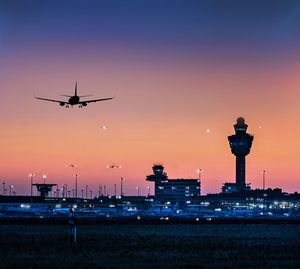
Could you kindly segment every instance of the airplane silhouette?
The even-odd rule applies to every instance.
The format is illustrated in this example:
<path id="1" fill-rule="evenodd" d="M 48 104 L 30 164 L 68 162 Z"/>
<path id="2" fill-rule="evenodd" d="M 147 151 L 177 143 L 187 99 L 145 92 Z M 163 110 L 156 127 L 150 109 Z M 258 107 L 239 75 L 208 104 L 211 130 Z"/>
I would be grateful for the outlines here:
<path id="1" fill-rule="evenodd" d="M 75 88 L 75 92 L 74 96 L 64 95 L 62 95 L 60 96 L 69 97 L 68 101 L 65 101 L 50 99 L 38 97 L 35 97 L 35 98 L 40 100 L 54 102 L 59 103 L 60 106 L 64 106 L 67 107 L 77 105 L 81 108 L 84 106 L 87 106 L 88 103 L 103 101 L 110 100 L 114 99 L 114 97 L 104 98 L 100 99 L 96 99 L 90 100 L 80 101 L 80 98 L 91 96 L 91 95 L 78 96 L 77 93 L 77 82 L 76 80 Z"/>
<path id="2" fill-rule="evenodd" d="M 123 167 L 121 165 L 111 164 L 113 165 L 108 165 L 105 167 L 114 169 L 121 168 Z"/>

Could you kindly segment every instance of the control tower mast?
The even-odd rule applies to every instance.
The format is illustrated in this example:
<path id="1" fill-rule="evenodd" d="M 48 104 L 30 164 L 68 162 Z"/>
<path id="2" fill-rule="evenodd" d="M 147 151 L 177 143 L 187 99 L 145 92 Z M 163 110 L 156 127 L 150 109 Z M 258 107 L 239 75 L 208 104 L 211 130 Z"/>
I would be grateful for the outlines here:
<path id="1" fill-rule="evenodd" d="M 245 158 L 250 152 L 253 140 L 253 136 L 247 133 L 246 133 L 248 125 L 245 123 L 245 119 L 241 117 L 237 118 L 237 122 L 234 126 L 235 131 L 235 135 L 228 136 L 228 138 L 232 154 L 236 155 L 236 187 L 237 191 L 241 191 L 246 189 L 245 174 Z"/>

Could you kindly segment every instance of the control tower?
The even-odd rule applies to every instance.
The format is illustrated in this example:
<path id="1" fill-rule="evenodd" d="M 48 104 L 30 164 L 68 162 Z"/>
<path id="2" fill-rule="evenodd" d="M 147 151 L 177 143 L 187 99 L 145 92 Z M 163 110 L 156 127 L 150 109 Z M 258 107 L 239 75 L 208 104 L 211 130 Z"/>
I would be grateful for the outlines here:
<path id="1" fill-rule="evenodd" d="M 40 196 L 43 198 L 48 197 L 48 193 L 52 191 L 53 186 L 57 186 L 57 184 L 45 184 L 47 183 L 42 184 L 36 183 L 38 184 L 33 184 L 33 186 L 36 186 L 38 191 L 40 192 Z"/>
<path id="2" fill-rule="evenodd" d="M 151 175 L 147 176 L 146 180 L 149 181 L 153 181 L 157 182 L 162 181 L 167 181 L 168 179 L 167 173 L 165 172 L 164 171 L 164 166 L 161 164 L 154 164 L 152 168 L 153 172 L 153 175 Z"/>
<path id="3" fill-rule="evenodd" d="M 254 136 L 250 135 L 251 134 L 246 133 L 248 125 L 245 123 L 245 119 L 241 117 L 237 118 L 237 122 L 234 126 L 235 131 L 235 135 L 228 136 L 228 138 L 232 154 L 236 155 L 236 189 L 237 191 L 241 191 L 246 189 L 245 174 L 245 158 L 250 152 Z"/>

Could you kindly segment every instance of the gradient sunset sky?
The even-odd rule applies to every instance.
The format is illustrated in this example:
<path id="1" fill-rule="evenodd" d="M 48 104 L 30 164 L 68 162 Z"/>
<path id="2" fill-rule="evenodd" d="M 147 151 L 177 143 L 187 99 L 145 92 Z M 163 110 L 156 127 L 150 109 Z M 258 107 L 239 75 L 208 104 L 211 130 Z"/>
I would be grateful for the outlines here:
<path id="1" fill-rule="evenodd" d="M 223 181 L 233 182 L 235 178 L 235 158 L 230 152 L 227 136 L 234 133 L 233 126 L 238 116 L 245 117 L 249 132 L 255 136 L 251 153 L 247 158 L 247 180 L 255 189 L 262 186 L 262 170 L 266 170 L 266 187 L 279 187 L 288 192 L 299 191 L 300 183 L 300 1 L 256 0 L 247 1 L 234 0 L 184 1 L 128 0 L 84 1 L 0 0 L 0 117 L 1 121 L 0 142 L 1 153 L 0 180 L 13 185 L 18 194 L 28 194 L 30 189 L 29 172 L 35 172 L 35 182 L 40 181 L 43 174 L 47 174 L 47 181 L 61 185 L 68 184 L 73 189 L 75 171 L 79 174 L 79 191 L 86 184 L 96 192 L 99 184 L 108 185 L 108 192 L 112 195 L 114 183 L 119 183 L 119 177 L 125 177 L 125 194 L 136 194 L 137 185 L 145 195 L 148 184 L 144 177 L 151 172 L 152 163 L 163 163 L 170 178 L 197 178 L 196 168 L 202 168 L 202 193 L 219 192 Z M 89 105 L 81 110 L 77 107 L 66 109 L 54 103 L 44 102 L 34 99 L 34 95 L 65 100 L 59 94 L 72 94 L 77 79 L 80 94 L 93 94 L 96 99 L 116 95 L 115 100 Z M 122 165 L 121 169 L 109 169 L 105 167 L 113 163 Z M 73 170 L 65 166 L 74 162 L 78 167 Z M 105 125 L 107 130 L 100 129 Z"/>

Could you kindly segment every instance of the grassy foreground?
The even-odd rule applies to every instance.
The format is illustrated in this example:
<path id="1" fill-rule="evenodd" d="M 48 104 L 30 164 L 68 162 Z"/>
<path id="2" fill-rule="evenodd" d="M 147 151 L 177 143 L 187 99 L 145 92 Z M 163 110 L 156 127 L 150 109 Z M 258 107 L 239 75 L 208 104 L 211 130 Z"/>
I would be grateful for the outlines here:
<path id="1" fill-rule="evenodd" d="M 300 225 L 296 224 L 165 224 L 158 225 L 152 224 L 127 224 L 78 225 L 78 241 L 76 246 L 68 241 L 68 225 L 34 224 L 36 225 L 0 225 L 0 268 L 300 268 Z"/>

